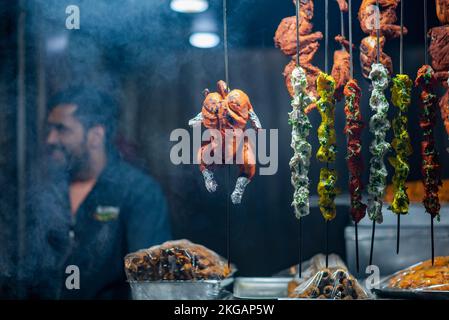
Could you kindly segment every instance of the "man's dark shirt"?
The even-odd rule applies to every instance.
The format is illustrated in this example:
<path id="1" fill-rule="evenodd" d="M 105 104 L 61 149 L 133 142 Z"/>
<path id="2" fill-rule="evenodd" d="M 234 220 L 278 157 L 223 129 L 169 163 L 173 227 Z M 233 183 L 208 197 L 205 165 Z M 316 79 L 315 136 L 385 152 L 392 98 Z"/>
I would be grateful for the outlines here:
<path id="1" fill-rule="evenodd" d="M 67 179 L 50 179 L 34 188 L 30 197 L 28 246 L 21 272 L 21 277 L 28 287 L 28 297 L 34 298 L 63 299 L 125 299 L 129 297 L 129 290 L 124 271 L 123 258 L 127 253 L 161 243 L 171 238 L 170 228 L 165 199 L 159 186 L 155 181 L 129 165 L 119 160 L 110 161 L 81 205 L 75 215 L 71 215 Z M 70 290 L 66 288 L 66 280 L 72 273 L 66 274 L 66 268 L 70 265 L 78 266 L 80 274 L 80 289 Z M 74 283 L 69 280 L 69 285 Z"/>

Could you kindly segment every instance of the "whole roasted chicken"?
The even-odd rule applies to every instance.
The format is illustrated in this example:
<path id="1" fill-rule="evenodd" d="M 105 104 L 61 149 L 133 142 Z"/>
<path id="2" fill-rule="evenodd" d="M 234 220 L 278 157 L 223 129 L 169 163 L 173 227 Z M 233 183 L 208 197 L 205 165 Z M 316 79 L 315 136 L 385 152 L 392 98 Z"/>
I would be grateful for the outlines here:
<path id="1" fill-rule="evenodd" d="M 258 130 L 262 128 L 258 117 L 254 111 L 249 98 L 243 91 L 236 89 L 229 91 L 225 82 L 221 80 L 217 82 L 217 92 L 204 91 L 205 99 L 202 106 L 202 111 L 194 118 L 189 121 L 189 126 L 195 126 L 203 124 L 206 129 L 216 129 L 217 135 L 211 134 L 209 141 L 203 143 L 201 147 L 198 151 L 197 158 L 199 166 L 204 178 L 206 189 L 210 192 L 216 192 L 217 186 L 212 170 L 213 166 L 228 163 L 237 163 L 240 171 L 231 199 L 234 204 L 240 203 L 245 189 L 255 175 L 256 165 L 255 157 L 252 145 L 248 139 L 244 135 L 244 131 L 249 120 L 254 129 Z M 218 164 L 210 158 L 216 159 L 215 156 L 219 159 Z"/>

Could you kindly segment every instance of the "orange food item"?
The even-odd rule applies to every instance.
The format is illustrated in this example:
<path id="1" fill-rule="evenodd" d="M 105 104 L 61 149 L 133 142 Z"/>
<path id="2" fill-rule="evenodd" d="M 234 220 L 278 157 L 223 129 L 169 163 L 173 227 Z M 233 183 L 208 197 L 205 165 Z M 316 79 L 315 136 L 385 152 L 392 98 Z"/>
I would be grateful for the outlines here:
<path id="1" fill-rule="evenodd" d="M 435 258 L 433 267 L 430 259 L 424 262 L 410 268 L 404 270 L 390 280 L 389 285 L 390 288 L 407 289 L 425 289 L 442 291 L 449 290 L 449 256 L 444 257 L 440 256 Z"/>
<path id="2" fill-rule="evenodd" d="M 255 155 L 252 147 L 248 140 L 243 138 L 243 132 L 253 110 L 249 97 L 243 91 L 236 89 L 228 92 L 226 83 L 223 81 L 218 81 L 217 86 L 217 92 L 208 93 L 204 100 L 202 108 L 203 124 L 207 129 L 216 129 L 220 130 L 221 134 L 222 153 L 223 163 L 225 163 L 230 159 L 225 159 L 225 155 L 232 157 L 234 161 L 238 155 L 239 143 L 243 142 L 243 164 L 238 164 L 240 170 L 240 174 L 245 176 L 250 180 L 254 177 L 256 169 Z M 204 142 L 198 152 L 197 156 L 200 163 L 200 170 L 203 171 L 213 165 L 205 163 L 206 157 L 214 152 L 218 148 L 219 140 L 211 136 L 210 141 Z M 241 133 L 235 131 L 232 143 L 226 142 L 226 131 L 232 129 L 241 129 Z"/>
<path id="3" fill-rule="evenodd" d="M 307 89 L 307 93 L 317 99 L 316 80 L 321 70 L 311 63 L 319 47 L 319 41 L 324 37 L 320 31 L 312 32 L 313 28 L 312 20 L 314 12 L 314 5 L 313 0 L 300 0 L 300 26 L 299 24 L 300 46 L 299 50 L 300 56 L 300 64 L 306 73 L 307 80 L 308 84 Z M 290 95 L 293 97 L 294 91 L 291 82 L 291 74 L 296 65 L 296 52 L 297 48 L 296 29 L 296 16 L 292 16 L 283 19 L 275 32 L 274 41 L 276 47 L 280 48 L 282 52 L 292 58 L 290 62 L 285 68 L 283 73 L 286 86 Z M 305 111 L 307 113 L 316 107 L 313 102 Z M 345 1 L 339 0 L 339 5 L 345 7 Z M 292 2 L 296 4 L 295 0 Z"/>

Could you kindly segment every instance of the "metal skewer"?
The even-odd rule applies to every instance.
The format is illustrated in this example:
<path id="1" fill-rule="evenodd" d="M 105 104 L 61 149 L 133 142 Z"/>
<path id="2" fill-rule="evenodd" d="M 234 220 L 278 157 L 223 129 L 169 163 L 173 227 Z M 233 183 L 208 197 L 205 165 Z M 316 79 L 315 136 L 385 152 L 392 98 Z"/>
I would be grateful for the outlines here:
<path id="1" fill-rule="evenodd" d="M 297 67 L 300 67 L 300 37 L 299 33 L 300 23 L 300 1 L 296 0 L 296 63 Z M 299 220 L 299 253 L 298 270 L 299 276 L 301 279 L 302 275 L 302 221 L 303 217 L 300 217 Z"/>
<path id="2" fill-rule="evenodd" d="M 427 0 L 423 0 L 423 4 L 424 8 L 423 12 L 424 18 L 424 45 L 425 55 L 424 53 L 425 61 L 425 65 L 428 65 L 428 46 L 427 31 L 428 27 L 427 18 Z M 434 250 L 434 216 L 431 215 L 431 255 L 432 265 L 434 265 L 434 257 L 435 259 Z"/>
<path id="3" fill-rule="evenodd" d="M 373 220 L 372 227 L 371 243 L 370 252 L 369 265 L 372 265 L 373 259 L 373 254 L 374 244 L 375 232 L 376 222 L 377 221 Z"/>
<path id="4" fill-rule="evenodd" d="M 353 43 L 352 34 L 352 0 L 348 0 L 348 12 L 349 34 L 349 43 L 350 65 L 350 72 L 351 78 L 352 80 L 354 76 L 353 63 L 353 51 L 352 47 Z M 356 260 L 356 268 L 358 274 L 360 269 L 359 259 L 359 255 L 358 236 L 358 222 L 355 222 L 355 238 Z M 342 32 L 344 32 L 344 27 L 342 27 Z"/>
<path id="5" fill-rule="evenodd" d="M 380 11 L 379 0 L 376 0 L 377 11 L 375 25 L 376 31 L 377 49 L 377 63 L 381 62 L 380 61 Z"/>
<path id="6" fill-rule="evenodd" d="M 230 207 L 231 209 L 230 200 L 230 164 L 227 165 L 226 180 L 227 193 L 226 208 L 226 242 L 227 258 L 228 268 L 231 269 L 231 220 Z M 229 76 L 229 65 L 228 46 L 227 13 L 227 0 L 223 0 L 223 29 L 224 51 L 224 56 L 225 78 L 228 93 L 230 91 Z"/>
<path id="7" fill-rule="evenodd" d="M 403 74 L 403 30 L 404 26 L 403 22 L 404 12 L 404 0 L 401 0 L 400 15 L 401 13 L 400 20 L 400 74 Z M 397 215 L 397 238 L 396 249 L 396 253 L 399 254 L 400 246 L 400 223 L 401 215 L 399 212 Z"/>
<path id="8" fill-rule="evenodd" d="M 328 4 L 328 0 L 325 0 L 325 73 L 328 74 L 329 69 L 328 62 L 328 58 L 329 36 L 329 29 Z"/>
<path id="9" fill-rule="evenodd" d="M 377 48 L 377 63 L 380 63 L 380 11 L 379 0 L 376 0 L 377 11 L 375 23 L 376 32 Z M 369 265 L 372 265 L 375 235 L 376 220 L 374 219 L 373 218 L 372 228 L 371 243 L 370 252 Z M 375 197 L 374 201 L 377 201 L 377 197 Z"/>

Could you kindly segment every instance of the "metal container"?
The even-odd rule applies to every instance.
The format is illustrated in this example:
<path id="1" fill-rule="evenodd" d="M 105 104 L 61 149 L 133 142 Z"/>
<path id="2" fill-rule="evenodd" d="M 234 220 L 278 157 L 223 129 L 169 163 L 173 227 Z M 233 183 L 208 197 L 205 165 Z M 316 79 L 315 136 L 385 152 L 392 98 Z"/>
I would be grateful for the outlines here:
<path id="1" fill-rule="evenodd" d="M 286 298 L 288 295 L 288 284 L 292 279 L 291 277 L 289 278 L 282 277 L 278 278 L 248 277 L 240 277 L 236 279 L 234 285 L 234 297 L 241 299 L 271 299 Z"/>
<path id="2" fill-rule="evenodd" d="M 449 300 L 449 291 L 444 291 L 425 289 L 411 289 L 389 288 L 388 286 L 391 279 L 396 276 L 404 270 L 401 270 L 396 273 L 384 278 L 380 283 L 378 288 L 373 289 L 373 291 L 377 297 L 381 298 L 404 299 L 416 299 L 445 300 Z"/>
<path id="3" fill-rule="evenodd" d="M 397 256 L 396 251 L 397 223 L 397 216 L 384 206 L 383 210 L 384 222 L 376 225 L 373 259 L 373 264 L 379 267 L 380 274 L 384 276 L 392 274 L 399 270 L 406 268 L 417 263 L 431 258 L 431 240 L 430 225 L 431 219 L 429 214 L 427 214 L 421 204 L 411 204 L 409 214 L 401 216 L 400 243 L 400 251 Z M 434 220 L 435 256 L 445 256 L 449 255 L 449 220 L 446 216 L 449 211 L 449 206 L 442 206 L 441 211 L 441 222 Z M 359 241 L 360 269 L 362 276 L 369 261 L 370 248 L 371 242 L 372 222 L 366 217 L 358 225 Z M 356 274 L 355 242 L 355 230 L 354 226 L 348 226 L 345 231 L 347 263 L 351 273 Z"/>
<path id="4" fill-rule="evenodd" d="M 226 294 L 224 288 L 232 284 L 234 279 L 232 277 L 221 280 L 209 280 L 187 281 L 128 281 L 130 285 L 133 300 L 212 300 L 225 298 Z"/>

